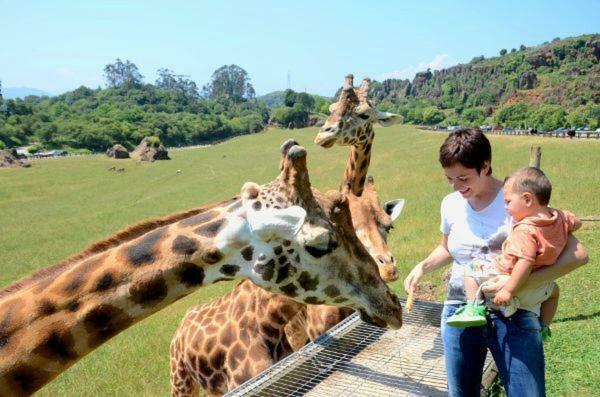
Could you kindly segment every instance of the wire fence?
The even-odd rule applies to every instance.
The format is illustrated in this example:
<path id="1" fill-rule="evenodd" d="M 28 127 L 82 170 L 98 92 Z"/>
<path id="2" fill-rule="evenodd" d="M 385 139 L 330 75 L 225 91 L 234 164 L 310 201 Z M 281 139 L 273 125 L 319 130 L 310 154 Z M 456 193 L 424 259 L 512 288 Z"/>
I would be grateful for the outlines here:
<path id="1" fill-rule="evenodd" d="M 362 322 L 356 313 L 319 338 L 226 395 L 230 397 L 249 396 L 331 396 L 335 397 L 358 396 L 446 396 L 447 392 L 444 354 L 440 331 L 440 318 L 443 305 L 438 303 L 417 301 L 412 312 L 404 316 L 404 325 L 398 330 L 384 329 Z M 488 371 L 493 364 L 488 354 L 486 365 Z"/>

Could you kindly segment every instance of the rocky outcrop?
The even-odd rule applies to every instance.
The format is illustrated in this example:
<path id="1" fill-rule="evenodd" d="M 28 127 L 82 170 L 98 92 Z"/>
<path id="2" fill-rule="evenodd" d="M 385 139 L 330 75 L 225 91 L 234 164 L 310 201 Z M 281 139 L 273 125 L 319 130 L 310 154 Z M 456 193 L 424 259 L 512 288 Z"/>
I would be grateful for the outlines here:
<path id="1" fill-rule="evenodd" d="M 31 165 L 30 163 L 24 160 L 18 158 L 18 156 L 15 150 L 6 149 L 4 150 L 0 150 L 0 168 L 7 167 L 30 167 Z"/>
<path id="2" fill-rule="evenodd" d="M 519 79 L 518 86 L 519 89 L 533 89 L 537 82 L 537 77 L 534 71 L 524 71 L 526 72 L 522 73 Z"/>
<path id="3" fill-rule="evenodd" d="M 106 151 L 106 155 L 109 157 L 117 159 L 121 159 L 130 158 L 130 154 L 129 153 L 125 147 L 119 144 L 115 144 L 110 148 Z"/>
<path id="4" fill-rule="evenodd" d="M 147 137 L 144 137 L 138 146 L 134 150 L 131 154 L 131 157 L 143 161 L 148 161 L 152 162 L 156 160 L 170 160 L 167 149 L 159 142 L 155 142 L 151 140 Z"/>

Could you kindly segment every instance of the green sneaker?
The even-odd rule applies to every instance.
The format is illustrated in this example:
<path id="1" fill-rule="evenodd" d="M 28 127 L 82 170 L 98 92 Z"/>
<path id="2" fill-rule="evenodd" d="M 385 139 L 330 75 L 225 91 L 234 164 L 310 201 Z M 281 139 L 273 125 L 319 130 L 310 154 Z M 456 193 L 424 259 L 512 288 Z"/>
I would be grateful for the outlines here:
<path id="1" fill-rule="evenodd" d="M 455 314 L 449 317 L 446 321 L 447 324 L 454 327 L 473 327 L 482 326 L 487 323 L 486 314 L 486 306 L 477 304 L 467 303 L 467 304 L 458 309 Z"/>
<path id="2" fill-rule="evenodd" d="M 542 341 L 547 341 L 551 336 L 552 335 L 551 330 L 549 325 L 544 323 L 545 324 L 542 324 L 541 334 L 542 338 Z"/>

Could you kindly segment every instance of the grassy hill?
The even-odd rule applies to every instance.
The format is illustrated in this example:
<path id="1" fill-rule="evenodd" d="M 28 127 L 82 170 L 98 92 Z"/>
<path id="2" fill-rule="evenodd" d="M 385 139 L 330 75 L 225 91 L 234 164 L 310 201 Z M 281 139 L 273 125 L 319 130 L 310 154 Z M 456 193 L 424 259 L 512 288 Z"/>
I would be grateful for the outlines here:
<path id="1" fill-rule="evenodd" d="M 597 128 L 600 122 L 600 35 L 593 34 L 555 40 L 531 47 L 522 46 L 509 52 L 502 50 L 503 55 L 486 59 L 482 56 L 473 58 L 468 64 L 461 64 L 441 70 L 418 72 L 412 81 L 392 79 L 374 83 L 372 93 L 380 108 L 401 113 L 407 121 L 417 124 L 480 124 L 484 122 L 518 126 L 522 123 L 547 128 L 555 128 L 565 125 L 579 126 L 587 124 Z M 503 113 L 503 108 L 508 107 L 504 112 L 509 114 L 515 104 L 524 104 L 515 118 Z"/>
<path id="2" fill-rule="evenodd" d="M 336 189 L 343 171 L 347 148 L 322 149 L 311 143 L 316 133 L 315 128 L 289 131 L 276 130 L 237 138 L 212 147 L 171 151 L 171 161 L 139 165 L 129 160 L 112 160 L 103 156 L 34 161 L 30 169 L 0 169 L 0 217 L 2 228 L 0 235 L 0 288 L 37 269 L 54 264 L 101 238 L 131 223 L 227 198 L 237 193 L 246 180 L 265 184 L 277 175 L 280 143 L 291 136 L 307 148 L 311 183 L 320 190 Z M 437 161 L 437 151 L 445 135 L 419 131 L 408 125 L 377 129 L 371 168 L 382 201 L 398 198 L 406 198 L 406 207 L 388 241 L 403 277 L 439 240 L 439 203 L 450 190 Z M 119 335 L 77 364 L 40 392 L 41 396 L 85 395 L 154 396 L 169 394 L 168 347 L 176 326 L 188 307 L 207 301 L 231 289 L 234 283 L 223 283 L 203 288 Z M 546 346 L 549 395 L 593 395 L 600 381 L 600 373 L 595 369 L 600 358 L 600 321 L 596 296 L 600 277 L 594 266 L 600 259 L 600 223 L 587 223 L 577 235 L 587 246 L 592 263 L 560 280 L 562 298 L 551 340 Z M 494 172 L 501 177 L 516 168 L 527 164 L 530 145 L 542 145 L 542 166 L 554 184 L 553 205 L 573 210 L 578 215 L 599 215 L 600 174 L 597 170 L 599 141 L 550 140 L 531 137 L 490 136 L 494 151 Z M 441 271 L 424 280 L 434 284 L 437 299 L 443 298 Z M 124 174 L 107 171 L 114 165 L 126 168 Z M 395 290 L 403 295 L 400 281 L 393 284 Z"/>

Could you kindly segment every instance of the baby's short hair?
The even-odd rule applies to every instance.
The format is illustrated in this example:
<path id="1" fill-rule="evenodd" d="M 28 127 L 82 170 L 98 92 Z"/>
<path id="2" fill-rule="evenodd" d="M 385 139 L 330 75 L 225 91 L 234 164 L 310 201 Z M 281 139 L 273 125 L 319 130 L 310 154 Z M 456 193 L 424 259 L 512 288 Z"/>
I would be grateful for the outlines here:
<path id="1" fill-rule="evenodd" d="M 535 196 L 541 205 L 547 205 L 550 200 L 552 190 L 552 186 L 549 180 L 546 176 L 540 169 L 533 167 L 527 167 L 516 170 L 507 177 L 505 179 L 504 183 L 510 182 L 512 191 L 516 193 L 521 193 L 530 192 Z"/>

